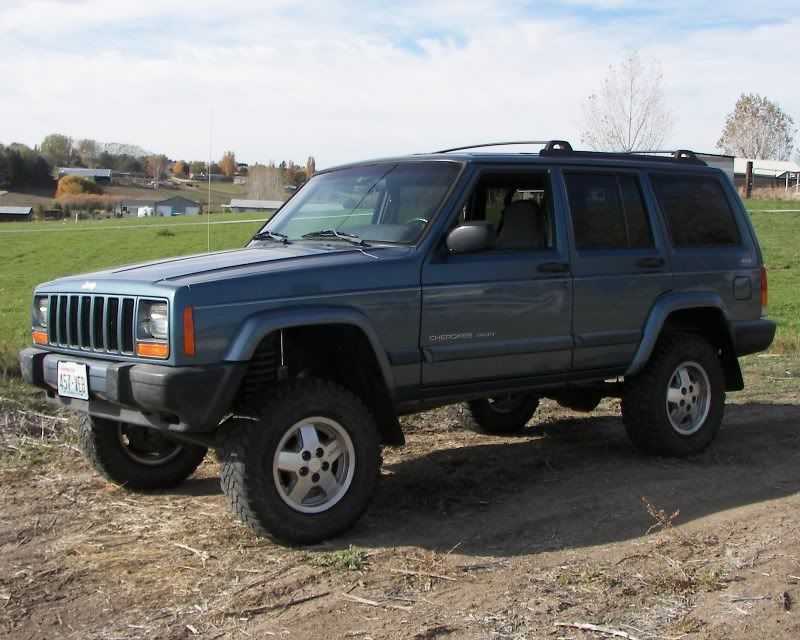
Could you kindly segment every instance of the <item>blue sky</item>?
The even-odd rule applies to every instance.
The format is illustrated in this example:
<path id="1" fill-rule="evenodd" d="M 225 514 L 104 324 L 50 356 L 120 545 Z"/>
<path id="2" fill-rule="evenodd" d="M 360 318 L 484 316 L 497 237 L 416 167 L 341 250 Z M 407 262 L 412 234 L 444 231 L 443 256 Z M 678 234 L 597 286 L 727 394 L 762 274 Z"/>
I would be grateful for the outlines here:
<path id="1" fill-rule="evenodd" d="M 598 89 L 608 69 L 630 47 L 659 60 L 664 72 L 666 102 L 677 123 L 666 145 L 713 150 L 725 117 L 741 92 L 759 92 L 776 100 L 800 123 L 800 21 L 795 2 L 752 3 L 738 0 L 708 4 L 670 0 L 657 3 L 622 0 L 512 1 L 471 0 L 409 1 L 400 3 L 237 0 L 226 4 L 217 0 L 0 0 L 0 142 L 36 143 L 49 132 L 136 144 L 178 158 L 202 158 L 208 155 L 209 109 L 213 114 L 212 154 L 217 157 L 230 147 L 246 162 L 317 157 L 319 167 L 360 158 L 418 151 L 484 140 L 560 137 L 578 141 L 581 102 Z"/>

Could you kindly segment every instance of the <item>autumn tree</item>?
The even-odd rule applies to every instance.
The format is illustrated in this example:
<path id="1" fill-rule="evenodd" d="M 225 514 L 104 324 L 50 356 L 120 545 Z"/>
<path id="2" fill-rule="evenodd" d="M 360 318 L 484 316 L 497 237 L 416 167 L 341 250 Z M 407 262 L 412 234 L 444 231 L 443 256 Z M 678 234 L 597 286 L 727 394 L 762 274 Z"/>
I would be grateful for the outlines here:
<path id="1" fill-rule="evenodd" d="M 74 159 L 73 139 L 69 137 L 59 134 L 50 134 L 44 138 L 39 148 L 41 154 L 52 164 L 58 166 L 64 166 L 70 164 Z"/>
<path id="2" fill-rule="evenodd" d="M 231 178 L 235 175 L 237 163 L 235 155 L 233 151 L 226 151 L 223 156 L 219 164 L 222 172 L 226 177 Z"/>
<path id="3" fill-rule="evenodd" d="M 637 51 L 633 50 L 625 53 L 619 64 L 611 66 L 605 79 L 598 92 L 590 96 L 582 105 L 581 142 L 593 150 L 625 152 L 659 149 L 674 127 L 674 118 L 664 104 L 663 74 L 660 63 L 655 59 L 643 62 Z"/>
<path id="4" fill-rule="evenodd" d="M 746 158 L 759 159 L 788 160 L 791 155 L 795 130 L 793 119 L 783 111 L 777 103 L 757 94 L 742 94 L 736 102 L 733 112 L 728 114 L 720 139 L 716 146 L 727 154 Z"/>
<path id="5" fill-rule="evenodd" d="M 101 194 L 103 189 L 92 180 L 75 175 L 68 175 L 60 178 L 58 182 L 55 198 L 60 199 L 70 196 L 74 196 L 84 194 Z"/>
<path id="6" fill-rule="evenodd" d="M 177 160 L 179 161 L 174 162 L 172 166 L 172 174 L 175 176 L 185 176 L 188 170 L 188 166 L 186 162 L 181 160 Z"/>
<path id="7" fill-rule="evenodd" d="M 314 156 L 308 156 L 306 164 L 306 174 L 307 178 L 311 178 L 316 172 L 316 165 Z"/>

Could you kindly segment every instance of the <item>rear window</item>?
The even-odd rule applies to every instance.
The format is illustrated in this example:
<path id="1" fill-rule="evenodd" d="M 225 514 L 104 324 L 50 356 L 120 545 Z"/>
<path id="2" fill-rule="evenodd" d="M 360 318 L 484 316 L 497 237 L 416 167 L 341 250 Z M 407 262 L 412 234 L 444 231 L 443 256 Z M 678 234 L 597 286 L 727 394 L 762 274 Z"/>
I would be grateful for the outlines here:
<path id="1" fill-rule="evenodd" d="M 740 244 L 741 239 L 734 213 L 717 178 L 682 176 L 655 175 L 651 177 L 667 222 L 673 246 L 677 248 L 698 247 L 731 246 Z"/>
<path id="2" fill-rule="evenodd" d="M 577 250 L 627 249 L 652 247 L 653 242 L 645 208 L 637 178 L 630 174 L 569 173 L 565 177 Z"/>

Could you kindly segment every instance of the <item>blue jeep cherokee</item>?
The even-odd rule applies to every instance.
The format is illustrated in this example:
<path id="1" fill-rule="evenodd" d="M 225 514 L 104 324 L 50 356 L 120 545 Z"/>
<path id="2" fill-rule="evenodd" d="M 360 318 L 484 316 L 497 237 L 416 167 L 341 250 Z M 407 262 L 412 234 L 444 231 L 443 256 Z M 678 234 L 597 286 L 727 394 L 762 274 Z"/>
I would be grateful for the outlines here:
<path id="1" fill-rule="evenodd" d="M 744 388 L 737 357 L 769 347 L 776 327 L 766 316 L 767 281 L 759 246 L 744 208 L 727 176 L 683 150 L 670 157 L 579 152 L 563 141 L 551 141 L 534 154 L 489 153 L 470 147 L 343 166 L 318 173 L 283 206 L 244 249 L 146 263 L 57 280 L 39 286 L 33 294 L 32 346 L 19 354 L 24 377 L 58 403 L 80 411 L 80 441 L 89 460 L 107 479 L 136 490 L 173 486 L 191 475 L 211 447 L 220 451 L 222 487 L 235 513 L 256 533 L 298 543 L 312 543 L 341 533 L 362 515 L 377 485 L 381 446 L 403 444 L 399 415 L 456 402 L 468 402 L 476 424 L 491 434 L 521 431 L 545 395 L 572 409 L 591 411 L 604 396 L 621 396 L 623 423 L 633 443 L 645 453 L 682 456 L 707 448 L 721 424 L 726 392 Z"/>

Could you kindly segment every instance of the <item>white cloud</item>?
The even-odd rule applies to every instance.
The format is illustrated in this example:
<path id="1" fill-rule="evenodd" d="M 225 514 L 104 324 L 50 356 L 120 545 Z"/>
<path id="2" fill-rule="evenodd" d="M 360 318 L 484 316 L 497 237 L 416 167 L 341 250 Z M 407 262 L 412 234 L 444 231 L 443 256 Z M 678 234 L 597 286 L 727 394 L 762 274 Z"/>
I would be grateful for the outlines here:
<path id="1" fill-rule="evenodd" d="M 724 118 L 740 92 L 756 91 L 772 97 L 800 121 L 800 84 L 791 81 L 793 63 L 800 58 L 800 19 L 748 27 L 669 28 L 670 17 L 631 16 L 604 21 L 588 19 L 582 11 L 629 10 L 627 0 L 577 0 L 573 13 L 484 0 L 404 3 L 394 9 L 365 2 L 303 5 L 245 0 L 221 9 L 218 0 L 53 2 L 39 0 L 0 7 L 0 141 L 35 143 L 50 132 L 130 142 L 188 160 L 207 156 L 209 104 L 214 111 L 214 156 L 230 148 L 247 161 L 317 156 L 319 166 L 372 156 L 429 150 L 453 144 L 512 138 L 566 137 L 575 141 L 580 102 L 594 90 L 627 45 L 663 61 L 668 102 L 679 120 L 671 145 L 712 151 Z M 688 4 L 669 3 L 684 20 Z M 697 16 L 699 23 L 708 23 L 712 13 Z"/>

